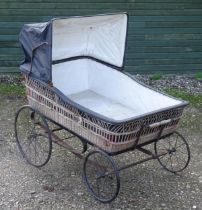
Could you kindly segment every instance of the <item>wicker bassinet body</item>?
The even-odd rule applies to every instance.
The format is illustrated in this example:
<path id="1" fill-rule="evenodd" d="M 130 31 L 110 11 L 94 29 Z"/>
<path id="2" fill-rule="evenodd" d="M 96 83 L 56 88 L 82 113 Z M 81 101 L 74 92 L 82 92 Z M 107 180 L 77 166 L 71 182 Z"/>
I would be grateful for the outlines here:
<path id="1" fill-rule="evenodd" d="M 144 125 L 152 124 L 163 120 L 172 119 L 172 121 L 167 123 L 161 135 L 165 135 L 172 132 L 176 130 L 181 116 L 184 108 L 183 106 L 167 110 L 154 113 L 136 120 L 131 121 L 124 123 L 110 123 L 106 121 L 93 116 L 80 110 L 64 101 L 59 95 L 55 93 L 52 88 L 29 76 L 25 76 L 26 91 L 29 105 L 41 113 L 48 118 L 56 122 L 71 131 L 86 139 L 94 145 L 109 153 L 113 153 L 125 150 L 133 146 L 138 137 L 140 128 Z M 154 139 L 159 135 L 160 125 L 150 128 L 148 127 L 142 130 L 138 145 Z"/>

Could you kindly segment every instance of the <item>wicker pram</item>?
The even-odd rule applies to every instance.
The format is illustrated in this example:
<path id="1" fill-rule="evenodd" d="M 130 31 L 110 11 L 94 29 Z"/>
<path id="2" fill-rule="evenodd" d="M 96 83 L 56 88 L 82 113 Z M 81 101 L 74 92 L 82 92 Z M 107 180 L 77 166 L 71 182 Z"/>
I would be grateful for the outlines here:
<path id="1" fill-rule="evenodd" d="M 125 13 L 79 17 L 73 17 L 54 19 L 47 23 L 28 24 L 23 27 L 20 34 L 20 40 L 25 57 L 20 69 L 25 78 L 26 92 L 29 104 L 20 108 L 16 114 L 15 121 L 15 133 L 16 141 L 20 151 L 29 164 L 38 167 L 42 167 L 50 160 L 53 142 L 65 148 L 79 158 L 84 160 L 83 167 L 83 178 L 90 193 L 98 200 L 104 203 L 110 202 L 116 198 L 120 189 L 120 181 L 119 172 L 123 170 L 150 160 L 157 159 L 164 169 L 174 173 L 180 172 L 188 166 L 190 159 L 190 152 L 188 144 L 183 136 L 176 131 L 184 108 L 189 103 L 174 98 L 154 90 L 138 81 L 127 73 L 123 72 L 127 33 L 128 17 Z M 150 157 L 118 167 L 112 157 L 131 150 L 138 150 Z M 143 146 L 154 143 L 154 151 L 150 151 Z M 88 144 L 92 146 L 88 152 Z M 82 144 L 75 143 L 77 139 Z M 71 146 L 72 139 L 75 144 Z"/>
<path id="2" fill-rule="evenodd" d="M 80 17 L 57 19 L 53 20 L 49 23 L 39 24 L 33 24 L 25 26 L 21 33 L 20 39 L 26 56 L 25 60 L 21 67 L 22 72 L 26 75 L 26 80 L 27 95 L 30 106 L 41 112 L 45 116 L 77 134 L 103 150 L 112 153 L 127 149 L 135 145 L 138 137 L 138 145 L 156 139 L 163 122 L 165 127 L 161 135 L 165 135 L 176 130 L 180 118 L 182 114 L 183 109 L 187 103 L 178 100 L 177 105 L 157 109 L 154 111 L 146 112 L 138 116 L 132 116 L 133 119 L 118 121 L 98 115 L 100 113 L 91 112 L 73 101 L 68 99 L 64 94 L 65 91 L 60 91 L 60 85 L 56 82 L 57 89 L 54 85 L 54 77 L 56 73 L 51 75 L 51 70 L 54 71 L 53 66 L 62 63 L 83 60 L 91 60 L 109 68 L 116 69 L 122 74 L 125 49 L 125 43 L 128 19 L 126 14 L 111 15 L 88 17 Z M 80 55 L 77 51 L 73 52 L 67 48 L 77 49 L 80 42 L 77 37 L 80 33 L 88 28 L 95 31 L 97 26 L 98 35 L 103 35 L 102 29 L 105 33 L 105 37 L 101 37 L 109 49 L 104 48 L 96 52 L 92 52 L 92 50 L 80 49 Z M 118 38 L 114 41 L 116 46 L 110 47 L 113 43 L 106 37 L 112 33 L 110 24 L 117 24 L 113 30 L 118 33 Z M 98 38 L 90 31 L 88 35 L 88 39 L 95 41 L 94 45 L 96 45 L 95 49 L 99 49 L 100 45 L 95 38 L 89 38 L 90 36 Z M 110 58 L 110 52 L 121 46 L 122 46 L 121 52 L 116 56 Z M 58 38 L 63 39 L 66 50 L 58 50 L 60 44 Z M 61 32 L 63 34 L 66 28 L 66 38 L 61 38 Z M 83 28 L 79 25 L 74 27 L 72 24 L 77 24 L 82 22 Z M 75 46 L 66 39 L 75 40 Z M 72 80 L 76 79 L 70 73 L 68 77 Z M 73 33 L 72 37 L 68 36 L 68 32 Z M 162 101 L 168 96 L 162 95 Z M 63 75 L 62 72 L 58 80 L 59 82 Z M 26 45 L 29 40 L 29 46 Z M 67 78 L 67 87 L 69 82 Z M 134 83 L 140 83 L 134 80 Z M 117 39 L 120 43 L 116 43 Z M 120 30 L 123 33 L 120 35 Z M 35 46 L 33 51 L 33 44 Z M 75 29 L 75 33 L 72 32 Z M 50 57 L 52 52 L 52 58 Z M 100 55 L 102 52 L 103 56 Z"/>

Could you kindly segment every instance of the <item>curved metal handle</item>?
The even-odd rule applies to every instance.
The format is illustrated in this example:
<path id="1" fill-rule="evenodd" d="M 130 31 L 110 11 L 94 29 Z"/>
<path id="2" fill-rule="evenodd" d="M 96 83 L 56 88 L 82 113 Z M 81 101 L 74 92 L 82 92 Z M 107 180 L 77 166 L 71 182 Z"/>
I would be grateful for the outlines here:
<path id="1" fill-rule="evenodd" d="M 152 128 L 166 124 L 172 121 L 170 120 L 172 119 L 167 119 L 169 120 L 163 120 L 159 122 L 158 122 L 148 125 L 149 128 Z"/>

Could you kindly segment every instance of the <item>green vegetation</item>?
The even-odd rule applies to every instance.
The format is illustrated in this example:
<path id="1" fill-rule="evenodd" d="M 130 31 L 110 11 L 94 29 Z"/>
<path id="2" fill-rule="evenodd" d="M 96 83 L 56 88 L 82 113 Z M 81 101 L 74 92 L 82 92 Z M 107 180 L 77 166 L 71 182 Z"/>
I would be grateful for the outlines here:
<path id="1" fill-rule="evenodd" d="M 1 83 L 0 86 L 0 94 L 4 95 L 13 96 L 25 96 L 25 86 L 21 84 L 11 84 Z"/>
<path id="2" fill-rule="evenodd" d="M 202 120 L 202 112 L 201 114 L 200 109 L 193 107 L 195 108 L 191 107 L 190 107 L 184 111 L 183 116 L 180 121 L 181 125 L 180 127 L 183 129 L 187 129 L 187 131 L 191 132 L 195 132 L 200 134 L 202 131 L 202 126 L 201 128 Z"/>
<path id="3" fill-rule="evenodd" d="M 149 78 L 152 80 L 159 80 L 163 77 L 162 76 L 160 73 L 156 73 L 154 74 Z"/>
<path id="4" fill-rule="evenodd" d="M 191 106 L 192 105 L 198 107 L 198 106 L 202 106 L 202 95 L 200 94 L 192 94 L 182 90 L 174 88 L 167 88 L 163 90 L 168 94 L 177 98 L 180 98 L 189 102 Z"/>
<path id="5" fill-rule="evenodd" d="M 201 72 L 197 72 L 195 75 L 195 78 L 198 79 L 202 79 L 202 71 L 199 71 Z"/>

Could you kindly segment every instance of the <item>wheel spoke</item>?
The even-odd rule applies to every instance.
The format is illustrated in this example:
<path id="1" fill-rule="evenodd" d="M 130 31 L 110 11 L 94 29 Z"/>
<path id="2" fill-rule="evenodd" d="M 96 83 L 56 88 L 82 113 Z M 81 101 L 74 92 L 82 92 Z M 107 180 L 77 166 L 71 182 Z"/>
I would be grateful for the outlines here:
<path id="1" fill-rule="evenodd" d="M 27 161 L 29 163 L 37 167 L 40 167 L 46 164 L 49 160 L 51 155 L 52 145 L 51 134 L 46 121 L 43 116 L 28 106 L 24 106 L 17 112 L 15 120 L 15 133 L 17 144 L 23 156 Z"/>
<path id="2" fill-rule="evenodd" d="M 116 198 L 117 194 L 118 194 L 120 185 L 119 174 L 113 161 L 110 156 L 109 157 L 106 153 L 99 151 L 93 151 L 88 154 L 84 162 L 84 180 L 91 194 L 98 200 L 104 203 L 110 202 L 111 201 Z"/>
<path id="3" fill-rule="evenodd" d="M 177 161 L 179 168 L 180 166 L 180 165 L 177 155 L 174 157 L 176 157 L 176 161 Z"/>
<path id="4" fill-rule="evenodd" d="M 161 139 L 155 142 L 155 145 L 154 150 L 155 148 L 155 153 L 157 156 L 163 151 L 162 147 L 165 148 L 168 146 L 167 150 L 169 154 L 165 154 L 165 156 L 161 156 L 157 158 L 157 159 L 162 166 L 167 170 L 171 172 L 179 172 L 186 168 L 189 162 L 190 158 L 190 151 L 187 143 L 183 136 L 177 132 L 175 132 L 167 139 Z"/>
<path id="5" fill-rule="evenodd" d="M 174 148 L 178 147 L 177 146 L 177 142 L 178 136 L 175 141 Z"/>
<path id="6" fill-rule="evenodd" d="M 167 154 L 160 156 L 159 159 L 163 159 L 167 157 Z"/>
<path id="7" fill-rule="evenodd" d="M 171 154 L 170 157 L 170 161 L 172 170 L 174 171 L 173 167 L 172 156 Z"/>
<path id="8" fill-rule="evenodd" d="M 178 159 L 182 161 L 181 162 L 185 163 L 186 161 L 187 160 L 180 158 L 182 157 L 177 155 Z"/>
<path id="9" fill-rule="evenodd" d="M 176 149 L 181 147 L 186 144 L 184 143 L 184 141 L 183 143 L 175 148 Z"/>
<path id="10" fill-rule="evenodd" d="M 176 150 L 182 154 L 186 155 L 188 154 L 182 151 L 178 150 Z"/>
<path id="11" fill-rule="evenodd" d="M 164 164 L 165 168 L 169 162 L 169 158 L 167 158 L 167 161 L 165 165 Z"/>
<path id="12" fill-rule="evenodd" d="M 100 196 L 100 190 L 98 182 L 101 182 L 97 179 L 96 178 L 96 183 L 97 191 L 97 195 Z"/>
<path id="13" fill-rule="evenodd" d="M 168 148 L 160 141 L 157 143 L 160 143 L 165 149 L 167 152 Z M 160 145 L 159 144 L 159 146 L 160 146 Z"/>

